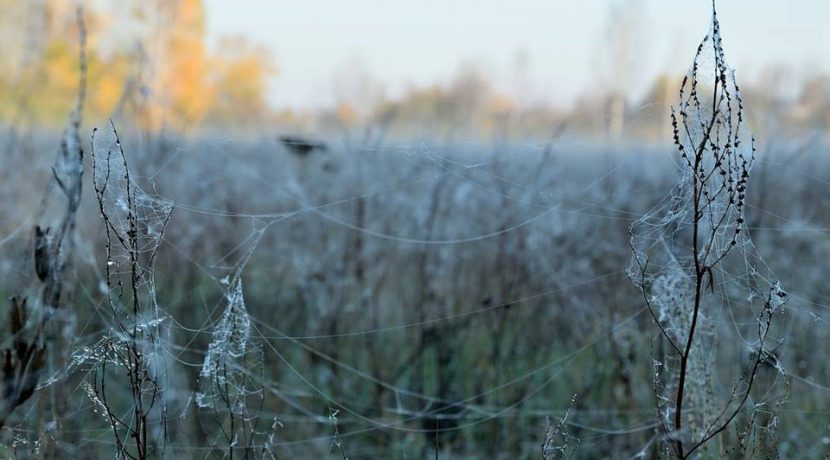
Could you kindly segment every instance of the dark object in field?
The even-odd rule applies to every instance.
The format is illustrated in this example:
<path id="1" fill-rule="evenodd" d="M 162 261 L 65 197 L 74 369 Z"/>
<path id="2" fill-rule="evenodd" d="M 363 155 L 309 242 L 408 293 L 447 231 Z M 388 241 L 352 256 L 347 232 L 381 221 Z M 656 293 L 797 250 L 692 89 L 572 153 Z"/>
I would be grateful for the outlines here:
<path id="1" fill-rule="evenodd" d="M 458 436 L 459 422 L 464 415 L 464 408 L 462 404 L 449 401 L 436 401 L 421 419 L 421 426 L 429 442 L 438 450 L 442 444 L 451 445 Z"/>
<path id="2" fill-rule="evenodd" d="M 279 136 L 279 142 L 294 154 L 303 157 L 316 150 L 324 151 L 327 150 L 327 145 L 321 141 L 317 141 L 297 136 Z"/>

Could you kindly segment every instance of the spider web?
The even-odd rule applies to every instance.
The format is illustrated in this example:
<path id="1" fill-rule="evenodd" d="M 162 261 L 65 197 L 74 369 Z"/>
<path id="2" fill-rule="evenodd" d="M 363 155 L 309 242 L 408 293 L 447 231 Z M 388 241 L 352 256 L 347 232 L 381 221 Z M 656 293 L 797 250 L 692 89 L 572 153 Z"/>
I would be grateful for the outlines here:
<path id="1" fill-rule="evenodd" d="M 146 354 L 155 358 L 156 375 L 165 375 L 169 452 L 174 454 L 208 456 L 228 449 L 223 428 L 232 447 L 246 445 L 225 424 L 232 412 L 257 425 L 248 444 L 266 457 L 272 450 L 285 457 L 324 456 L 338 442 L 354 457 L 404 456 L 419 451 L 428 435 L 454 446 L 526 433 L 516 451 L 537 453 L 546 433 L 545 419 L 561 421 L 552 434 L 582 443 L 574 455 L 601 456 L 592 446 L 620 446 L 619 452 L 645 458 L 662 439 L 660 428 L 672 414 L 661 410 L 657 417 L 642 392 L 630 395 L 635 404 L 617 404 L 629 397 L 623 381 L 648 382 L 637 362 L 649 360 L 637 350 L 654 346 L 657 363 L 651 373 L 666 403 L 673 396 L 665 371 L 676 365 L 652 336 L 649 313 L 641 298 L 627 294 L 624 270 L 630 257 L 624 230 L 633 220 L 635 259 L 629 268 L 633 280 L 648 292 L 652 312 L 675 340 L 683 342 L 690 315 L 684 308 L 694 291 L 690 285 L 692 211 L 688 206 L 695 170 L 675 154 L 680 180 L 665 199 L 640 219 L 653 197 L 665 196 L 662 180 L 669 160 L 660 147 L 652 150 L 637 145 L 590 147 L 565 130 L 549 141 L 337 144 L 326 157 L 294 158 L 268 138 L 185 139 L 166 132 L 154 143 L 127 136 L 130 186 L 122 146 L 112 125 L 96 133 L 95 180 L 103 189 L 104 212 L 111 217 L 112 232 L 128 237 L 134 226 L 140 274 L 137 285 L 148 308 L 135 317 L 120 293 L 129 291 L 133 262 L 116 237 L 106 261 L 107 273 L 82 286 L 91 304 L 104 293 L 128 326 L 137 325 Z M 702 219 L 705 228 L 715 229 L 707 265 L 701 344 L 695 346 L 691 373 L 702 378 L 692 383 L 696 407 L 714 407 L 713 394 L 730 394 L 736 367 L 726 361 L 745 363 L 757 347 L 757 318 L 767 299 L 779 299 L 776 278 L 755 246 L 746 220 L 760 210 L 747 203 L 745 212 L 716 191 L 772 160 L 753 155 L 751 134 L 743 124 L 737 129 L 738 89 L 730 72 L 726 75 L 732 100 L 732 136 L 724 134 L 714 142 L 723 152 L 730 146 L 721 165 L 707 155 L 703 170 L 716 172 Z M 698 101 L 685 97 L 694 116 L 690 139 L 680 140 L 687 152 L 693 152 L 705 128 L 698 122 L 712 116 L 706 89 L 723 63 L 709 40 L 700 59 Z M 91 374 L 93 365 L 117 363 L 94 321 L 79 332 L 84 345 L 74 355 L 68 370 L 46 383 L 64 382 L 73 374 Z M 767 227 L 779 230 L 780 222 L 793 240 L 812 234 L 814 247 L 829 234 L 812 216 L 772 217 Z M 825 321 L 827 297 L 794 296 L 787 310 L 803 313 L 808 325 Z M 827 393 L 826 376 L 813 358 L 805 358 L 813 374 L 803 373 L 793 378 L 815 395 Z M 416 377 L 423 363 L 450 374 L 455 366 L 468 373 L 455 375 L 453 391 L 441 391 L 441 379 Z M 87 404 L 74 413 L 103 412 L 103 402 L 92 386 L 78 386 L 78 392 Z M 113 444 L 105 430 L 83 432 L 79 449 Z M 758 408 L 769 408 L 782 391 L 782 380 L 770 387 L 773 394 L 751 399 Z M 791 410 L 820 417 L 824 406 L 805 398 Z M 660 107 L 643 106 L 631 115 L 662 122 Z M 96 312 L 105 333 L 117 325 L 107 311 Z M 793 330 L 776 331 L 766 345 L 773 352 L 779 338 L 794 336 Z M 439 348 L 452 350 L 451 365 L 439 366 Z M 195 424 L 211 438 L 200 444 L 189 431 Z M 413 359 L 423 341 L 444 340 Z M 702 410 L 696 429 L 702 430 L 714 417 Z M 730 133 L 725 109 L 715 132 Z M 798 177 L 812 180 L 822 175 L 805 167 Z M 603 374 L 605 367 L 616 366 L 618 382 Z M 226 404 L 227 395 L 239 396 L 244 405 Z M 821 439 L 818 428 L 804 439 Z M 565 405 L 574 392 L 580 404 Z M 383 394 L 378 404 L 366 395 Z"/>
<path id="2" fill-rule="evenodd" d="M 787 295 L 754 246 L 748 232 L 745 213 L 750 173 L 756 158 L 755 138 L 744 125 L 743 102 L 734 71 L 726 64 L 717 16 L 713 16 L 713 28 L 700 44 L 691 67 L 681 86 L 678 107 L 672 109 L 672 122 L 678 157 L 679 180 L 669 195 L 630 227 L 631 245 L 634 255 L 628 271 L 630 278 L 639 289 L 661 333 L 655 345 L 654 385 L 658 398 L 658 415 L 667 434 L 676 426 L 684 388 L 678 382 L 678 375 L 691 378 L 684 386 L 695 415 L 687 416 L 693 442 L 707 439 L 735 408 L 729 406 L 742 402 L 742 394 L 748 393 L 754 379 L 753 360 L 763 359 L 787 378 L 774 351 L 782 344 L 781 337 L 768 337 L 772 316 L 780 316 Z M 715 376 L 719 354 L 743 363 L 731 391 L 723 393 L 713 389 L 730 385 Z M 785 400 L 788 385 L 784 387 L 773 399 Z M 723 350 L 731 337 L 737 348 Z"/>
<path id="3" fill-rule="evenodd" d="M 165 160 L 166 170 L 133 175 L 137 181 L 147 180 L 151 189 L 164 190 L 162 202 L 176 202 L 182 221 L 171 220 L 172 231 L 163 240 L 169 252 L 187 262 L 220 293 L 220 300 L 206 306 L 202 318 L 194 324 L 174 300 L 164 310 L 179 312 L 162 316 L 171 336 L 187 338 L 165 343 L 158 354 L 169 357 L 168 367 L 189 368 L 198 375 L 224 361 L 235 378 L 249 380 L 243 387 L 256 401 L 260 387 L 268 405 L 246 405 L 260 420 L 258 446 L 296 455 L 315 446 L 323 453 L 335 443 L 329 406 L 339 409 L 340 438 L 351 455 L 379 453 L 365 446 L 380 432 L 399 440 L 433 431 L 420 425 L 424 417 L 458 422 L 454 425 L 441 425 L 441 434 L 476 432 L 497 423 L 536 420 L 537 448 L 545 433 L 544 417 L 562 421 L 566 409 L 550 409 L 554 387 L 585 371 L 584 358 L 600 352 L 610 335 L 622 347 L 638 334 L 637 321 L 647 315 L 647 309 L 628 309 L 615 322 L 566 343 L 564 356 L 537 360 L 524 371 L 512 370 L 499 383 L 484 389 L 465 388 L 463 395 L 439 396 L 434 388 L 425 388 L 379 373 L 362 357 L 339 354 L 337 348 L 360 347 L 358 340 L 395 340 L 402 351 L 417 345 L 421 327 L 476 323 L 446 332 L 461 337 L 473 330 L 487 330 L 490 316 L 562 300 L 574 306 L 571 321 L 579 326 L 581 298 L 622 279 L 623 267 L 597 261 L 565 270 L 555 258 L 540 255 L 557 253 L 543 242 L 564 237 L 574 228 L 590 228 L 612 222 L 624 227 L 636 212 L 625 204 L 633 194 L 651 188 L 619 179 L 633 176 L 655 181 L 639 162 L 659 160 L 654 156 L 601 157 L 603 167 L 584 170 L 546 153 L 546 143 L 522 145 L 527 158 L 498 156 L 482 160 L 458 152 L 486 150 L 488 144 L 460 143 L 439 148 L 420 144 L 374 147 L 364 154 L 363 173 L 346 165 L 340 181 L 363 177 L 358 187 L 313 188 L 332 179 L 326 172 L 313 173 L 295 184 L 274 180 L 272 169 L 238 154 L 249 144 L 228 141 L 208 144 L 214 155 L 202 159 L 203 169 L 192 170 L 204 146 L 177 145 Z M 498 297 L 490 304 L 460 300 L 458 309 L 432 307 L 423 318 L 401 314 L 395 302 L 384 299 L 384 309 L 395 313 L 371 323 L 369 311 L 348 297 L 352 282 L 333 256 L 350 239 L 329 239 L 318 229 L 342 229 L 342 235 L 361 233 L 369 250 L 395 252 L 411 247 L 436 257 L 429 288 L 444 295 L 453 293 L 443 280 L 473 261 L 464 247 L 493 248 L 498 242 L 526 240 L 530 246 L 520 256 L 532 264 L 533 273 L 559 273 L 525 290 Z M 773 278 L 755 253 L 751 240 L 741 235 L 728 265 L 714 272 L 715 291 L 730 298 L 719 302 L 716 316 L 707 320 L 715 330 L 742 327 L 747 350 L 754 344 L 744 313 L 760 308 L 759 298 L 741 304 L 753 279 L 759 295 Z M 584 406 L 573 408 L 564 423 L 582 441 L 581 450 L 610 439 L 647 434 L 644 450 L 655 441 L 652 435 L 658 423 L 649 409 L 613 409 L 598 405 L 589 398 Z M 261 267 L 284 260 L 299 280 L 310 280 L 305 296 L 313 312 L 306 321 L 269 316 L 262 298 L 241 299 L 241 283 L 236 280 L 241 265 L 248 276 L 261 280 Z M 365 389 L 379 384 L 390 397 L 381 414 L 351 396 L 347 388 Z M 185 417 L 175 423 L 188 423 L 222 399 L 200 377 L 198 387 L 209 407 L 174 412 Z M 372 179 L 383 154 L 406 166 L 406 173 Z M 206 452 L 222 449 L 222 441 L 203 447 L 175 437 L 167 447 L 176 452 Z M 245 196 L 246 209 L 217 206 L 222 193 L 256 192 Z M 438 189 L 437 202 L 456 210 L 454 215 L 439 210 L 430 232 L 428 204 Z M 223 334 L 234 323 L 237 331 L 249 330 L 246 343 L 261 342 L 261 348 L 243 348 L 250 359 L 237 359 L 245 334 Z M 728 287 L 717 280 L 748 266 L 756 270 Z M 279 242 L 286 238 L 293 242 L 319 239 L 306 254 Z M 214 164 L 237 173 L 232 181 L 218 179 L 209 168 Z M 323 318 L 340 308 L 342 325 L 330 331 Z M 364 221 L 357 221 L 356 202 L 373 202 Z M 304 354 L 335 370 L 315 373 Z M 661 207 L 646 215 L 652 229 L 661 224 Z M 176 381 L 172 394 L 194 391 L 187 381 Z M 673 236 L 676 254 L 682 254 L 681 229 Z M 515 316 L 513 320 L 532 325 L 539 309 L 527 317 Z M 464 408 L 458 413 L 440 413 L 439 408 L 450 405 Z M 537 184 L 525 166 L 545 172 Z M 228 337 L 235 353 L 224 353 L 221 337 Z M 213 243 L 222 234 L 230 241 L 223 246 L 198 246 Z M 731 247 L 727 231 L 717 247 Z M 565 138 L 555 142 L 555 148 L 570 149 Z M 203 345 L 194 345 L 192 337 L 209 337 Z M 522 395 L 517 400 L 500 397 L 514 391 Z M 206 181 L 205 196 L 200 194 L 198 181 Z M 197 189 L 195 193 L 174 186 L 178 183 Z M 479 220 L 479 209 L 486 209 L 492 214 Z M 260 375 L 257 362 L 269 363 Z M 91 348 L 78 354 L 100 355 Z M 147 211 L 154 223 L 160 214 Z M 579 177 L 568 182 L 564 173 Z M 466 264 L 449 264 L 458 257 Z M 486 295 L 486 284 L 476 290 Z"/>

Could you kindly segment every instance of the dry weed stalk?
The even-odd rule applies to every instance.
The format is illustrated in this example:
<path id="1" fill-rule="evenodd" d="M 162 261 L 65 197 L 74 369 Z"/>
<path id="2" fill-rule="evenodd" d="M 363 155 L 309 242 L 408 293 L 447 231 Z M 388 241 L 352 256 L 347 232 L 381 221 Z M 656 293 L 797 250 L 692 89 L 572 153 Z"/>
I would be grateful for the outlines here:
<path id="1" fill-rule="evenodd" d="M 47 342 L 51 337 L 49 329 L 60 320 L 66 320 L 71 313 L 60 310 L 72 302 L 72 286 L 66 283 L 65 274 L 71 268 L 74 251 L 73 235 L 76 223 L 76 216 L 81 200 L 83 169 L 83 151 L 81 147 L 79 132 L 86 93 L 87 65 L 86 60 L 86 32 L 82 9 L 78 8 L 76 18 L 79 29 L 79 85 L 77 101 L 62 139 L 58 156 L 52 168 L 52 177 L 38 214 L 38 220 L 45 220 L 52 187 L 55 183 L 66 201 L 62 206 L 62 213 L 55 227 L 36 225 L 34 229 L 34 271 L 40 283 L 41 299 L 33 305 L 25 296 L 13 296 L 10 301 L 9 323 L 12 345 L 2 350 L 0 377 L 0 427 L 4 426 L 12 412 L 30 398 L 37 388 L 46 363 Z M 29 317 L 32 310 L 39 313 L 36 318 Z"/>
<path id="2" fill-rule="evenodd" d="M 547 427 L 545 437 L 541 447 L 541 456 L 543 460 L 553 460 L 571 458 L 579 446 L 581 441 L 567 432 L 565 428 L 569 414 L 576 401 L 577 395 L 573 395 L 568 407 L 556 425 L 553 425 L 547 417 L 546 420 Z"/>
<path id="3" fill-rule="evenodd" d="M 659 345 L 665 349 L 655 361 L 655 385 L 660 422 L 669 442 L 669 453 L 679 458 L 687 458 L 728 427 L 743 409 L 762 364 L 769 363 L 781 370 L 774 354 L 767 345 L 773 317 L 787 300 L 778 283 L 759 273 L 763 265 L 746 233 L 745 214 L 748 180 L 755 154 L 755 142 L 744 126 L 743 103 L 734 73 L 725 62 L 719 25 L 713 1 L 712 30 L 699 45 L 690 71 L 681 84 L 679 105 L 671 114 L 675 145 L 680 155 L 681 181 L 674 195 L 631 227 L 631 243 L 635 256 L 629 274 L 641 292 L 663 339 Z M 755 343 L 744 343 L 751 351 L 748 364 L 742 365 L 739 377 L 718 406 L 711 381 L 717 332 L 710 318 L 742 299 L 729 300 L 737 289 L 749 290 L 749 305 L 757 325 Z M 768 290 L 758 287 L 767 283 Z"/>
<path id="4" fill-rule="evenodd" d="M 88 358 L 96 363 L 90 397 L 110 424 L 119 458 L 143 459 L 163 454 L 163 446 L 166 439 L 166 405 L 162 394 L 165 390 L 166 367 L 159 330 L 164 318 L 155 300 L 154 262 L 172 212 L 172 204 L 145 194 L 133 181 L 116 127 L 110 122 L 112 137 L 106 145 L 106 153 L 101 152 L 96 136 L 97 129 L 93 131 L 92 142 L 93 184 L 105 229 L 106 269 L 106 295 L 112 323 L 110 333 L 96 344 Z M 120 393 L 126 389 L 130 393 L 125 399 Z"/>

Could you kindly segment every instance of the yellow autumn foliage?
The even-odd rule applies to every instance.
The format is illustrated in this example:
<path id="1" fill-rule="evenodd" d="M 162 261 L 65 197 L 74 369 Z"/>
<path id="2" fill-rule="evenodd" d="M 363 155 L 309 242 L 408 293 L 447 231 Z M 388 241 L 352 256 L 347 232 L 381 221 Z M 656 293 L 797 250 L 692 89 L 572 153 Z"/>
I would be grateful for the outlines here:
<path id="1" fill-rule="evenodd" d="M 113 40 L 113 28 L 124 26 L 101 11 L 86 9 L 88 86 L 86 112 L 90 119 L 107 118 L 116 113 L 147 129 L 171 128 L 184 131 L 204 122 L 242 122 L 267 115 L 265 99 L 268 79 L 275 71 L 268 51 L 239 39 L 222 40 L 217 53 L 210 55 L 206 43 L 204 6 L 202 0 L 151 0 L 134 4 L 128 15 L 134 29 L 145 32 L 129 39 Z M 48 0 L 43 3 L 18 3 L 0 0 L 0 4 L 7 14 L 5 21 L 0 20 L 0 31 L 17 39 L 0 43 L 0 84 L 0 119 L 59 127 L 75 104 L 79 80 L 79 43 L 74 4 L 71 0 Z"/>

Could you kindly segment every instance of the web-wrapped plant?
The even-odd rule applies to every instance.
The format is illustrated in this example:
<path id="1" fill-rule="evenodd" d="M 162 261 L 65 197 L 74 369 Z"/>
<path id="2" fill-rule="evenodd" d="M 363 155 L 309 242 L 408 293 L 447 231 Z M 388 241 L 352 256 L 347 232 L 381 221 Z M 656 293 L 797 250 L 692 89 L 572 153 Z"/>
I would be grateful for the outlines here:
<path id="1" fill-rule="evenodd" d="M 264 458 L 271 455 L 271 441 L 278 422 L 269 425 L 262 420 L 261 413 L 264 397 L 261 383 L 263 378 L 264 363 L 261 349 L 251 338 L 252 326 L 250 317 L 244 301 L 240 269 L 232 279 L 227 282 L 228 289 L 225 294 L 226 306 L 222 316 L 214 327 L 211 341 L 201 368 L 195 400 L 197 410 L 209 412 L 213 417 L 198 417 L 203 425 L 212 419 L 215 423 L 216 435 L 211 437 L 211 446 L 219 450 L 226 450 L 229 459 L 238 454 L 245 458 Z"/>
<path id="2" fill-rule="evenodd" d="M 749 237 L 745 224 L 749 179 L 756 151 L 754 138 L 745 126 L 744 106 L 734 72 L 726 64 L 719 25 L 713 3 L 712 28 L 699 45 L 693 63 L 680 88 L 678 106 L 672 108 L 671 118 L 681 177 L 673 193 L 631 227 L 631 241 L 634 257 L 628 274 L 641 291 L 660 333 L 655 349 L 654 389 L 657 397 L 658 417 L 667 440 L 664 452 L 684 459 L 726 429 L 743 409 L 763 364 L 782 371 L 773 351 L 778 342 L 770 336 L 773 317 L 786 301 L 786 295 L 758 255 Z M 723 381 L 714 372 L 719 359 L 734 363 L 734 382 Z M 760 410 L 766 402 L 760 399 L 750 410 Z M 737 340 L 734 345 L 726 340 L 728 334 Z"/>
<path id="3" fill-rule="evenodd" d="M 109 310 L 110 331 L 85 356 L 94 362 L 93 385 L 88 393 L 111 426 L 119 458 L 143 458 L 160 455 L 165 435 L 165 402 L 162 394 L 166 387 L 167 370 L 165 346 L 160 329 L 165 316 L 156 301 L 154 274 L 154 262 L 173 208 L 170 202 L 144 192 L 132 178 L 115 125 L 111 124 L 103 137 L 95 130 L 92 137 L 93 184 L 105 229 L 106 261 L 105 279 L 101 286 L 106 295 L 106 305 Z"/>

